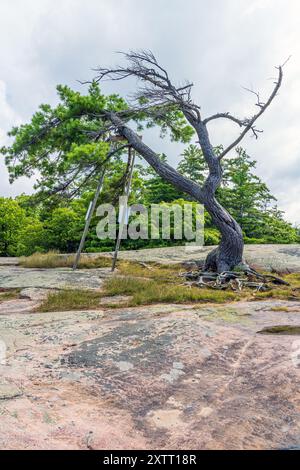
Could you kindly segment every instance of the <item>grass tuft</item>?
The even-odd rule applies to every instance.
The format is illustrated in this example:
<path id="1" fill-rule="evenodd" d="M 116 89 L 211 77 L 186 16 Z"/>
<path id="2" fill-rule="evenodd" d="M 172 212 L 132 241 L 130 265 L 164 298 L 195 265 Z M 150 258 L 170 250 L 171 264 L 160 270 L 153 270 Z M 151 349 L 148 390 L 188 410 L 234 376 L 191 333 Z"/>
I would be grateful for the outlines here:
<path id="1" fill-rule="evenodd" d="M 139 279 L 131 277 L 113 277 L 105 281 L 104 288 L 106 296 L 123 295 L 129 295 L 133 297 L 122 305 L 130 306 L 145 305 L 153 303 L 164 303 L 169 302 L 174 303 L 197 302 L 207 302 L 222 303 L 235 300 L 237 296 L 234 292 L 222 291 L 214 291 L 207 289 L 200 289 L 196 287 L 188 287 L 170 283 L 158 282 L 155 280 Z"/>
<path id="2" fill-rule="evenodd" d="M 48 296 L 40 305 L 35 311 L 42 312 L 62 311 L 77 310 L 82 310 L 98 308 L 100 303 L 101 295 L 99 292 L 92 291 L 86 290 L 61 290 L 61 291 L 50 293 Z"/>
<path id="3" fill-rule="evenodd" d="M 37 311 L 42 312 L 93 309 L 100 308 L 100 303 L 101 297 L 112 297 L 118 295 L 123 295 L 130 296 L 130 299 L 124 301 L 117 304 L 111 304 L 109 301 L 101 306 L 117 307 L 130 307 L 158 303 L 184 303 L 201 302 L 223 303 L 237 299 L 236 294 L 232 292 L 207 290 L 163 283 L 158 283 L 153 280 L 142 279 L 130 277 L 113 277 L 105 281 L 103 290 L 99 292 L 84 290 L 63 290 L 54 293 L 50 293 L 37 309 Z"/>

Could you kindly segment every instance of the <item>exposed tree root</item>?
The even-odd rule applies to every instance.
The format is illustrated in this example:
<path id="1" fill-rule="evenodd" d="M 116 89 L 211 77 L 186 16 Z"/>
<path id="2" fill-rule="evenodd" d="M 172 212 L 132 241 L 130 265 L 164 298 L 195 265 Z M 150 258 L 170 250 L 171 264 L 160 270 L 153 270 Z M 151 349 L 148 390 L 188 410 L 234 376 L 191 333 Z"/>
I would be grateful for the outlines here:
<path id="1" fill-rule="evenodd" d="M 225 271 L 221 273 L 200 270 L 185 272 L 180 275 L 186 279 L 186 285 L 209 288 L 220 290 L 230 289 L 236 291 L 240 291 L 244 288 L 249 288 L 254 289 L 257 291 L 266 291 L 272 289 L 271 285 L 284 285 L 289 286 L 289 283 L 278 277 L 268 274 L 261 274 L 246 265 L 239 265 L 237 271 Z"/>

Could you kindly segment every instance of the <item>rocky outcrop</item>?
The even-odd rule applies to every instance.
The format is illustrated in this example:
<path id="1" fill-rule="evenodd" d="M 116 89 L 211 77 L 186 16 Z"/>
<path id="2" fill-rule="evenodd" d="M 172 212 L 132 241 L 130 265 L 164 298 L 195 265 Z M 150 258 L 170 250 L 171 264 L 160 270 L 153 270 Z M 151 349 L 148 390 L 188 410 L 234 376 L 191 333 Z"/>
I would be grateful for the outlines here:
<path id="1" fill-rule="evenodd" d="M 7 346 L 6 357 L 1 361 L 0 407 L 1 417 L 0 448 L 63 449 L 75 448 L 116 449 L 152 448 L 163 449 L 254 449 L 285 448 L 299 445 L 300 402 L 299 398 L 300 364 L 300 337 L 277 334 L 263 334 L 263 329 L 276 325 L 300 325 L 300 302 L 272 301 L 263 302 L 241 302 L 224 306 L 194 306 L 160 305 L 149 307 L 89 311 L 1 315 L 0 321 L 0 339 Z"/>

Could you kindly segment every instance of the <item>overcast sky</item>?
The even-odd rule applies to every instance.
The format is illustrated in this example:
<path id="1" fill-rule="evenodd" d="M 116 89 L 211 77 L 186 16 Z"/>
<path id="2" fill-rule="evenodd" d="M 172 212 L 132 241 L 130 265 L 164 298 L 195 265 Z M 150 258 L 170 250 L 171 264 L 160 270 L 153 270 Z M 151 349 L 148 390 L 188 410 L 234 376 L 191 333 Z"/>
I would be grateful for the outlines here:
<path id="1" fill-rule="evenodd" d="M 91 69 L 99 65 L 111 65 L 120 60 L 114 51 L 142 48 L 152 50 L 174 79 L 180 82 L 189 78 L 195 85 L 193 91 L 194 100 L 201 105 L 203 117 L 218 112 L 228 111 L 242 117 L 250 115 L 256 110 L 253 97 L 241 87 L 246 87 L 261 91 L 262 98 L 270 91 L 276 72 L 274 66 L 283 63 L 291 54 L 291 58 L 284 68 L 284 81 L 279 95 L 259 122 L 258 127 L 264 129 L 258 140 L 248 137 L 242 142 L 251 157 L 258 161 L 257 174 L 263 178 L 278 199 L 279 207 L 286 211 L 287 220 L 300 225 L 300 1 L 294 0 L 189 0 L 0 0 L 0 46 L 1 56 L 0 95 L 0 145 L 7 143 L 6 133 L 13 125 L 26 122 L 41 102 L 54 104 L 56 100 L 55 86 L 59 83 L 84 89 L 77 81 L 93 77 Z M 10 186 L 4 164 L 0 161 L 0 195 L 9 196 L 32 191 L 32 181 L 24 177 Z M 213 144 L 227 144 L 240 131 L 233 124 L 219 121 L 210 127 Z M 167 153 L 171 163 L 177 163 L 182 146 L 159 141 L 153 132 L 144 137 L 155 150 Z M 115 84 L 105 83 L 103 91 L 113 92 Z M 126 83 L 120 83 L 116 91 L 126 94 Z"/>

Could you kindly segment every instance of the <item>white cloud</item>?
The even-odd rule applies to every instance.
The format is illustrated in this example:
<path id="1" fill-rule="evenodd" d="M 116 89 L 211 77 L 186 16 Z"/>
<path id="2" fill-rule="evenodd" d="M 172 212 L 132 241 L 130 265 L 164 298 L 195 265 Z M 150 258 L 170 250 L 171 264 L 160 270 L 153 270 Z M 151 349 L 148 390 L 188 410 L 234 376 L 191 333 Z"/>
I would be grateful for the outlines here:
<path id="1" fill-rule="evenodd" d="M 9 144 L 9 139 L 7 135 L 7 130 L 15 125 L 19 125 L 22 121 L 21 117 L 17 113 L 9 103 L 7 97 L 7 87 L 4 81 L 0 80 L 0 147 Z M 29 179 L 25 178 L 21 178 L 18 183 L 12 186 L 9 184 L 8 177 L 8 173 L 3 160 L 0 163 L 0 196 L 14 196 L 20 194 L 21 192 L 32 193 L 32 183 Z"/>
<path id="2" fill-rule="evenodd" d="M 270 5 L 270 1 L 272 0 L 252 0 L 252 1 L 248 3 L 248 5 L 245 10 L 243 14 L 243 16 L 245 16 L 250 15 L 254 13 L 259 9 L 263 9 Z"/>
<path id="3" fill-rule="evenodd" d="M 2 139 L 6 139 L 4 129 L 18 122 L 20 119 L 19 117 L 13 108 L 8 102 L 7 97 L 7 90 L 6 83 L 2 80 L 0 80 L 0 131 L 2 135 Z"/>

